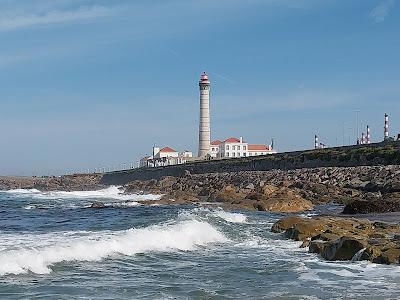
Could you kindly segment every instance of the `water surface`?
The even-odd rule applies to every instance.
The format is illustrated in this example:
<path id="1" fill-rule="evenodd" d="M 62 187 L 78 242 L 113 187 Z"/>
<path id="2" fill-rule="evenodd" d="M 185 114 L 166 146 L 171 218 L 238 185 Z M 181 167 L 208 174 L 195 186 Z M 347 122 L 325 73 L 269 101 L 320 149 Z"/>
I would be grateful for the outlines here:
<path id="1" fill-rule="evenodd" d="M 167 206 L 157 205 L 157 196 L 147 195 L 120 195 L 116 186 L 105 190 L 94 192 L 41 192 L 34 190 L 17 190 L 0 193 L 0 298 L 11 299 L 244 299 L 397 299 L 400 294 L 400 267 L 379 265 L 366 262 L 327 262 L 299 247 L 299 243 L 283 239 L 281 235 L 270 233 L 270 227 L 281 215 L 262 212 L 225 212 L 217 207 L 203 206 Z M 102 209 L 88 208 L 93 201 L 102 201 L 109 207 Z M 137 204 L 138 199 L 154 199 L 154 205 L 146 206 Z"/>

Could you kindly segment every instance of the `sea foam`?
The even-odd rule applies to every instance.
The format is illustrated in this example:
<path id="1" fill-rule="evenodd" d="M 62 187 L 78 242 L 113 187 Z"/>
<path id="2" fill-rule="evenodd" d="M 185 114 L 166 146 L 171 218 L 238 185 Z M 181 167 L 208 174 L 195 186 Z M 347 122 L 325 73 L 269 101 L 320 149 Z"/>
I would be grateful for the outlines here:
<path id="1" fill-rule="evenodd" d="M 247 217 L 243 214 L 239 213 L 235 213 L 229 212 L 223 210 L 219 210 L 214 212 L 214 215 L 228 222 L 235 223 L 245 223 L 247 219 Z"/>
<path id="2" fill-rule="evenodd" d="M 63 199 L 107 199 L 127 201 L 132 200 L 138 201 L 143 200 L 157 200 L 162 196 L 160 195 L 146 194 L 142 195 L 134 194 L 124 194 L 120 186 L 111 186 L 107 188 L 99 190 L 91 191 L 73 191 L 69 192 L 63 191 L 47 191 L 43 192 L 36 189 L 17 189 L 5 191 L 5 193 L 17 198 L 30 197 L 34 199 L 50 200 Z"/>
<path id="3" fill-rule="evenodd" d="M 75 239 L 65 239 L 56 243 L 42 247 L 36 247 L 22 248 L 11 250 L 4 250 L 0 252 L 0 275 L 26 273 L 29 271 L 40 274 L 46 274 L 52 271 L 51 266 L 57 263 L 76 261 L 99 261 L 107 257 L 118 255 L 132 256 L 138 253 L 144 253 L 152 251 L 162 252 L 179 250 L 184 251 L 190 251 L 194 250 L 199 246 L 204 246 L 210 243 L 223 242 L 229 241 L 224 235 L 207 222 L 202 222 L 195 220 L 187 220 L 175 224 L 157 225 L 144 228 L 132 229 L 111 234 L 106 234 L 100 238 L 93 239 L 88 236 Z"/>

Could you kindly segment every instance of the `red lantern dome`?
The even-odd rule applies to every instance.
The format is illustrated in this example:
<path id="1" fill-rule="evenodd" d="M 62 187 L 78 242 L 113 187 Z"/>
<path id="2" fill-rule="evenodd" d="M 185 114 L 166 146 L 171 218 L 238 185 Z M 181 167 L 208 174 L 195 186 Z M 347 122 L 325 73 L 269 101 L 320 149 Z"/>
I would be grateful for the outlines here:
<path id="1" fill-rule="evenodd" d="M 202 72 L 204 73 L 202 74 L 200 80 L 203 81 L 208 81 L 208 76 L 206 72 Z"/>

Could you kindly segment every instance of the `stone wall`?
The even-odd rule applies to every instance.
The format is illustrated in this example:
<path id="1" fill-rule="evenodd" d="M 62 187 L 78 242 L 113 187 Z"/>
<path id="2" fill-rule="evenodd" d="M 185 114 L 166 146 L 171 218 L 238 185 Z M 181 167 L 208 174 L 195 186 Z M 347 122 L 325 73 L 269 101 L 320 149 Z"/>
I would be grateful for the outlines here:
<path id="1" fill-rule="evenodd" d="M 194 162 L 181 165 L 177 165 L 155 168 L 144 168 L 106 173 L 101 180 L 102 184 L 115 185 L 122 185 L 135 180 L 142 180 L 159 179 L 165 176 L 181 177 L 188 173 L 195 174 L 250 171 L 287 170 L 306 168 L 333 167 L 349 167 L 364 166 L 387 165 L 395 165 L 400 164 L 400 142 L 388 142 L 368 145 L 351 146 L 312 150 L 281 153 L 271 155 L 252 157 Z"/>

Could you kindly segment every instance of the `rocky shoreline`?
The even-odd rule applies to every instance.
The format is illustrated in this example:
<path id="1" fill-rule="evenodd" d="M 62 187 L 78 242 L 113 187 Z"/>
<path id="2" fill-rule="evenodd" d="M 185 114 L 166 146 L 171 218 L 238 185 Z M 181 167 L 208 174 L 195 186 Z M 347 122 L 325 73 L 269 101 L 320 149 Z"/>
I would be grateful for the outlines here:
<path id="1" fill-rule="evenodd" d="M 348 214 L 367 213 L 373 212 L 374 207 L 379 207 L 380 211 L 375 212 L 386 212 L 399 211 L 400 187 L 400 165 L 384 166 L 334 167 L 307 169 L 260 171 L 246 171 L 231 173 L 191 174 L 187 172 L 183 177 L 165 177 L 160 180 L 134 181 L 129 183 L 124 186 L 126 193 L 135 193 L 143 191 L 151 193 L 164 194 L 162 200 L 166 203 L 180 203 L 184 201 L 195 201 L 222 202 L 225 207 L 288 212 L 294 212 L 312 209 L 313 205 L 332 202 L 347 205 L 353 203 L 351 207 L 346 208 L 344 212 Z"/>

